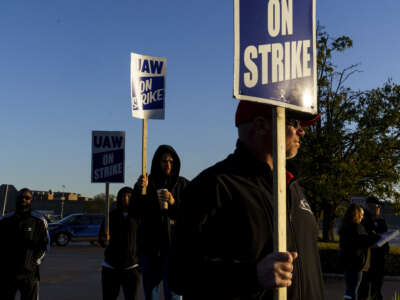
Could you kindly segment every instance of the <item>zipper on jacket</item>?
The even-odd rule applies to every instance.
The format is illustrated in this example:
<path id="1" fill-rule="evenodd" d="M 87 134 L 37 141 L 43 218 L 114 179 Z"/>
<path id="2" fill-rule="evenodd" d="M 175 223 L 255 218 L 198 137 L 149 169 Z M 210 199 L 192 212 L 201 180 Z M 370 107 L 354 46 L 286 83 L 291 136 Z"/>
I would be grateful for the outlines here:
<path id="1" fill-rule="evenodd" d="M 300 255 L 298 254 L 297 258 L 299 266 L 299 292 L 300 296 L 299 300 L 303 299 L 303 291 L 302 287 L 303 281 L 302 264 Z M 299 248 L 297 245 L 297 240 L 294 229 L 293 230 L 292 216 L 292 212 L 289 212 L 289 222 L 290 230 L 292 233 L 293 238 L 295 247 L 297 252 Z M 292 203 L 292 207 L 291 210 L 294 209 Z"/>

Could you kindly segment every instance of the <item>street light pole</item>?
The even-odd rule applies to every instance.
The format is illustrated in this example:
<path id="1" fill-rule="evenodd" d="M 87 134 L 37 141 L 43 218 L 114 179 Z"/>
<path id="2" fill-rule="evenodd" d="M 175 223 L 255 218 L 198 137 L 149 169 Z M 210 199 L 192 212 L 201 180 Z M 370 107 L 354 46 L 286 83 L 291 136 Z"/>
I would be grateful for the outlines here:
<path id="1" fill-rule="evenodd" d="M 2 216 L 6 215 L 5 214 L 6 206 L 7 206 L 8 192 L 8 185 L 7 183 L 6 188 L 5 195 L 3 203 Z"/>
<path id="2" fill-rule="evenodd" d="M 65 186 L 66 185 L 62 185 L 62 191 L 63 191 L 61 199 L 61 211 L 60 216 L 61 220 L 63 218 L 64 210 L 65 192 L 64 194 Z"/>

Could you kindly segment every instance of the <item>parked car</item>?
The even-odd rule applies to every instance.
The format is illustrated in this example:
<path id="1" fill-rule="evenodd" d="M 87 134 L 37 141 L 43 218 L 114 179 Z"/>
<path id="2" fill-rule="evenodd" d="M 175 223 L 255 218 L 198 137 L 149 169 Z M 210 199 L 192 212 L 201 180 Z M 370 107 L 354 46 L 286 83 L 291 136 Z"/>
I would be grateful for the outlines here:
<path id="1" fill-rule="evenodd" d="M 101 214 L 88 214 L 79 213 L 75 214 L 72 214 L 62 219 L 57 222 L 49 224 L 49 233 L 52 244 L 55 242 L 59 246 L 64 246 L 68 245 L 70 241 L 77 242 L 85 241 L 89 242 L 94 243 L 98 240 L 98 234 L 102 223 L 105 217 Z"/>

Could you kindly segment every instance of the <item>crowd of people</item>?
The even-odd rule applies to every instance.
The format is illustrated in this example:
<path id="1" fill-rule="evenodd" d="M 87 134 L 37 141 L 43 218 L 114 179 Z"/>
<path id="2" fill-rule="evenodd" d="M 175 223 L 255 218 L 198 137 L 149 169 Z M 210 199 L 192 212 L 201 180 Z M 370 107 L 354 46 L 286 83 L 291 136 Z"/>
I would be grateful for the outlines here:
<path id="1" fill-rule="evenodd" d="M 124 187 L 117 193 L 117 205 L 109 214 L 109 231 L 102 225 L 99 235 L 99 242 L 105 249 L 101 275 L 103 300 L 114 300 L 118 298 L 121 286 L 126 300 L 135 300 L 142 275 L 145 300 L 159 299 L 161 283 L 164 291 L 164 299 L 212 299 L 273 299 L 273 292 L 280 287 L 287 288 L 287 300 L 324 300 L 323 281 L 317 244 L 319 229 L 316 219 L 296 176 L 296 170 L 286 170 L 287 186 L 286 200 L 287 206 L 287 252 L 277 252 L 273 250 L 274 237 L 273 164 L 273 134 L 272 107 L 260 103 L 240 101 L 236 112 L 235 122 L 238 132 L 237 148 L 227 158 L 202 172 L 190 182 L 180 175 L 181 161 L 175 149 L 168 145 L 160 145 L 153 156 L 150 174 L 141 175 L 132 188 Z M 0 257 L 8 257 L 0 271 L 0 289 L 5 300 L 13 300 L 18 289 L 22 300 L 38 299 L 39 266 L 49 245 L 47 224 L 44 218 L 31 210 L 32 193 L 26 188 L 18 192 L 16 211 L 0 219 L 0 230 L 5 246 L 0 247 Z M 381 201 L 374 197 L 368 197 L 366 212 L 360 205 L 350 204 L 339 231 L 341 256 L 345 271 L 346 289 L 344 299 L 365 300 L 371 292 L 372 299 L 382 299 L 381 290 L 383 279 L 383 261 L 389 247 L 374 247 L 387 227 L 380 215 Z M 286 115 L 286 158 L 290 159 L 296 156 L 306 133 L 304 127 L 318 122 L 318 116 L 295 115 L 287 110 Z"/>

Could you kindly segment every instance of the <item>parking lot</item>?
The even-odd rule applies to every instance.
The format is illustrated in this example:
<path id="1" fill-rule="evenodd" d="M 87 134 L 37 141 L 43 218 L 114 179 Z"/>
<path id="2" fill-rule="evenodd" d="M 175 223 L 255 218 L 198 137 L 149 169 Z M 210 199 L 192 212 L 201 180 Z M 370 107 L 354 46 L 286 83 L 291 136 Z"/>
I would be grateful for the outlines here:
<path id="1" fill-rule="evenodd" d="M 100 277 L 101 265 L 103 258 L 103 248 L 91 246 L 89 243 L 72 243 L 66 247 L 52 247 L 42 265 L 41 271 L 40 300 L 78 300 L 101 299 L 101 288 Z M 340 277 L 332 277 L 326 281 L 325 290 L 326 300 L 334 300 L 343 299 L 344 283 Z M 384 286 L 384 299 L 392 299 L 395 288 L 400 289 L 400 281 L 385 281 Z M 141 289 L 139 293 L 139 300 L 144 299 L 143 292 Z M 124 298 L 121 294 L 119 300 Z"/>

